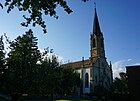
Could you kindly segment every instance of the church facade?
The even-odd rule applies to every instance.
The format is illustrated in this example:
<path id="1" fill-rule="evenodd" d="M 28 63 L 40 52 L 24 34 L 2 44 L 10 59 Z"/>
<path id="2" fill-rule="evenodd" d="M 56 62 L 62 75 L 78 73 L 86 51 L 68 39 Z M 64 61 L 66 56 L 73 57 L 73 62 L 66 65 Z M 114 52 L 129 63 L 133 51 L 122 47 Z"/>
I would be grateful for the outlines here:
<path id="1" fill-rule="evenodd" d="M 89 59 L 86 59 L 82 58 L 82 61 L 73 62 L 62 65 L 65 66 L 67 68 L 72 68 L 79 73 L 81 82 L 82 82 L 81 90 L 83 94 L 92 93 L 94 93 L 94 88 L 97 86 L 101 86 L 108 90 L 110 90 L 110 89 L 112 85 L 113 79 L 112 72 L 112 68 L 111 61 L 109 65 L 108 63 L 105 56 L 104 41 L 103 33 L 101 32 L 100 27 L 96 10 L 96 7 L 95 9 L 94 18 L 93 29 L 92 33 L 90 35 L 90 55 Z"/>

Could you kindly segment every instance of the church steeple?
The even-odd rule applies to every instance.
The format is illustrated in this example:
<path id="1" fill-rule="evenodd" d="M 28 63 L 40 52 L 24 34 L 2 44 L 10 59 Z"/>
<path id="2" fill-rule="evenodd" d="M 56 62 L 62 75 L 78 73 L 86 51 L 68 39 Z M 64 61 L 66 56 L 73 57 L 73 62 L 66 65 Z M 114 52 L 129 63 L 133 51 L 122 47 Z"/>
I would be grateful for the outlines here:
<path id="1" fill-rule="evenodd" d="M 93 29 L 93 34 L 95 34 L 97 35 L 101 34 L 100 26 L 99 23 L 97 14 L 96 10 L 96 6 L 95 8 L 94 18 Z"/>
<path id="2" fill-rule="evenodd" d="M 101 57 L 105 58 L 104 44 L 104 40 L 103 35 L 101 31 L 99 23 L 97 14 L 96 10 L 96 6 L 95 9 L 94 17 L 93 28 L 93 33 L 92 31 L 90 39 L 90 43 L 91 51 L 90 49 L 91 55 L 92 58 L 97 58 Z"/>

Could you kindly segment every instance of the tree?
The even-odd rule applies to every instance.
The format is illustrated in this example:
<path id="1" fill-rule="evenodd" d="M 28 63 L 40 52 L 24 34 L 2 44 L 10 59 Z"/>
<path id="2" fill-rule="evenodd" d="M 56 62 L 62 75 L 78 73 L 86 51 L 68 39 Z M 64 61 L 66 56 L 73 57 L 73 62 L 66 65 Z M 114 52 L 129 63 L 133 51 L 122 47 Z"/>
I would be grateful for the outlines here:
<path id="1" fill-rule="evenodd" d="M 3 89 L 3 83 L 5 79 L 5 72 L 6 68 L 5 63 L 5 54 L 4 49 L 3 36 L 1 36 L 0 39 L 0 85 L 1 85 L 0 89 Z"/>
<path id="2" fill-rule="evenodd" d="M 41 89 L 40 92 L 44 95 L 51 95 L 53 98 L 53 94 L 57 94 L 57 92 L 59 89 L 60 84 L 62 76 L 62 74 L 60 66 L 57 60 L 57 57 L 54 55 L 50 56 L 52 57 L 45 57 L 41 62 L 41 68 L 39 70 L 39 75 L 40 75 L 39 77 L 41 81 L 40 84 L 41 85 L 40 88 Z"/>
<path id="3" fill-rule="evenodd" d="M 61 85 L 61 87 L 60 87 L 62 92 L 60 92 L 64 95 L 68 95 L 72 93 L 74 93 L 75 89 L 80 86 L 80 78 L 78 73 L 72 69 L 70 68 L 64 68 L 63 66 L 62 70 L 63 74 Z"/>
<path id="4" fill-rule="evenodd" d="M 28 93 L 33 86 L 35 82 L 36 73 L 38 68 L 37 67 L 37 62 L 40 58 L 40 53 L 37 46 L 37 41 L 36 37 L 34 37 L 31 30 L 30 30 L 27 32 L 22 37 L 20 36 L 15 39 L 15 41 L 10 42 L 10 48 L 11 50 L 8 55 L 7 62 L 7 66 L 8 68 L 6 72 L 6 76 L 5 85 L 8 92 L 12 98 L 13 101 L 17 100 L 19 96 L 20 96 L 24 93 Z"/>
<path id="5" fill-rule="evenodd" d="M 117 78 L 117 76 L 114 80 L 114 92 L 118 94 L 128 94 L 128 82 L 127 78 L 126 73 L 122 72 L 120 73 L 118 74 L 120 74 L 120 78 Z"/>
<path id="6" fill-rule="evenodd" d="M 44 20 L 43 19 L 43 15 L 48 15 L 57 19 L 58 19 L 58 15 L 56 13 L 56 8 L 59 6 L 63 8 L 65 12 L 67 12 L 69 15 L 72 11 L 68 5 L 67 4 L 66 0 L 5 0 L 4 4 L 0 3 L 1 8 L 3 8 L 3 4 L 4 5 L 8 7 L 7 12 L 8 14 L 12 9 L 16 8 L 20 11 L 26 12 L 30 15 L 28 17 L 24 15 L 23 16 L 26 21 L 20 24 L 23 26 L 28 27 L 28 25 L 32 24 L 35 28 L 36 24 L 41 26 L 43 29 L 44 33 L 48 32 L 46 30 L 46 25 Z M 85 2 L 89 0 L 81 0 Z"/>
<path id="7" fill-rule="evenodd" d="M 123 88 L 121 79 L 117 78 L 115 78 L 114 81 L 114 92 L 117 93 L 121 94 L 123 90 L 122 91 Z"/>
<path id="8" fill-rule="evenodd" d="M 3 84 L 13 101 L 15 101 L 23 94 L 27 94 L 30 96 L 36 96 L 41 95 L 45 96 L 47 95 L 51 95 L 52 99 L 54 94 L 59 94 L 64 95 L 72 93 L 78 82 L 79 78 L 78 74 L 73 70 L 71 69 L 62 68 L 59 64 L 55 55 L 52 55 L 52 57 L 46 57 L 47 54 L 48 56 L 48 51 L 44 51 L 46 52 L 41 54 L 39 50 L 38 51 L 37 40 L 35 36 L 34 38 L 32 31 L 30 30 L 24 34 L 18 37 L 13 41 L 6 40 L 9 42 L 10 46 L 9 45 L 10 51 L 5 60 L 4 55 L 5 57 L 4 50 L 4 45 L 1 36 L 0 45 L 0 61 L 1 65 L 0 69 L 2 71 L 0 71 L 1 77 L 5 77 L 3 79 Z M 1 76 L 3 74 L 6 76 Z M 5 68 L 3 69 L 1 69 L 1 68 Z"/>
<path id="9" fill-rule="evenodd" d="M 109 93 L 107 89 L 104 87 L 100 85 L 98 85 L 94 87 L 94 93 L 98 98 L 102 98 L 103 96 L 106 97 L 107 97 L 107 93 Z"/>
<path id="10" fill-rule="evenodd" d="M 63 69 L 57 60 L 57 57 L 54 55 L 50 56 L 52 57 L 46 57 L 41 60 L 39 71 L 39 77 L 38 77 L 40 81 L 38 86 L 39 90 L 38 92 L 42 95 L 47 95 L 51 96 L 51 100 L 53 100 L 53 95 L 57 94 L 58 95 L 67 95 L 73 93 L 73 91 L 74 91 L 76 87 L 79 82 L 78 80 L 80 79 L 77 73 L 72 69 L 67 69 L 63 67 Z M 48 54 L 48 50 L 46 53 Z"/>
<path id="11" fill-rule="evenodd" d="M 5 53 L 4 55 L 4 48 L 3 37 L 1 35 L 0 40 L 0 78 L 1 80 L 4 72 L 5 67 L 4 64 Z"/>
<path id="12" fill-rule="evenodd" d="M 128 93 L 129 95 L 128 86 L 128 80 L 126 74 L 127 73 L 122 72 L 120 73 L 118 74 L 120 74 L 120 78 L 115 77 L 117 78 L 115 78 L 113 83 L 114 93 L 114 97 L 115 99 L 119 99 L 128 100 Z"/>

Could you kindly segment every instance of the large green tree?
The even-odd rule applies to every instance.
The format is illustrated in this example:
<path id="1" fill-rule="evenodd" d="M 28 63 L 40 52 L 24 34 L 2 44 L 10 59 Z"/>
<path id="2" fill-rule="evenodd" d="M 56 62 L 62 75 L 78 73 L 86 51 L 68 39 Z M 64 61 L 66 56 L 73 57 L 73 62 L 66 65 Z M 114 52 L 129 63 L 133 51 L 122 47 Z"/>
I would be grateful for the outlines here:
<path id="1" fill-rule="evenodd" d="M 39 85 L 40 90 L 39 93 L 40 91 L 42 95 L 47 95 L 51 96 L 52 100 L 54 94 L 65 95 L 73 93 L 79 82 L 79 78 L 80 79 L 78 74 L 72 69 L 68 69 L 64 67 L 62 69 L 61 65 L 59 65 L 57 58 L 55 55 L 50 56 L 52 57 L 47 57 L 41 61 L 41 66 L 40 64 L 41 68 L 39 70 L 39 75 L 40 81 L 39 83 L 40 87 Z"/>
<path id="2" fill-rule="evenodd" d="M 41 64 L 40 73 L 39 73 L 42 80 L 41 85 L 44 84 L 44 87 L 40 87 L 43 89 L 41 90 L 44 94 L 51 95 L 51 98 L 53 98 L 53 95 L 58 93 L 62 79 L 62 72 L 59 64 L 55 55 L 54 55 L 50 57 L 46 57 L 41 63 L 43 64 Z"/>
<path id="3" fill-rule="evenodd" d="M 68 95 L 72 93 L 75 93 L 76 88 L 79 87 L 80 87 L 80 76 L 79 75 L 74 69 L 63 67 L 62 70 L 63 71 L 62 75 L 63 73 L 61 85 L 60 87 L 61 89 L 61 93 L 64 95 Z"/>
<path id="4" fill-rule="evenodd" d="M 10 45 L 9 48 L 10 48 L 10 52 L 9 52 L 7 57 L 5 59 L 4 46 L 1 36 L 0 43 L 0 69 L 0 73 L 1 81 L 4 81 L 3 84 L 13 101 L 15 101 L 23 94 L 27 94 L 30 96 L 36 96 L 40 95 L 44 96 L 48 95 L 52 97 L 52 99 L 54 94 L 65 95 L 73 93 L 76 87 L 79 82 L 79 76 L 75 71 L 71 69 L 67 69 L 66 67 L 61 67 L 55 55 L 49 56 L 49 51 L 48 50 L 41 54 L 39 50 L 38 51 L 37 40 L 35 36 L 34 38 L 32 31 L 30 30 L 21 36 L 17 37 L 14 41 L 10 41 L 7 39 Z"/>
<path id="5" fill-rule="evenodd" d="M 3 36 L 1 36 L 0 39 L 0 84 L 2 88 L 2 85 L 5 79 L 5 72 L 6 68 L 5 63 L 5 56 L 4 47 Z"/>
<path id="6" fill-rule="evenodd" d="M 10 48 L 11 50 L 8 55 L 7 62 L 7 66 L 8 68 L 6 72 L 6 76 L 5 85 L 8 92 L 14 101 L 20 96 L 24 93 L 28 93 L 31 87 L 33 87 L 33 85 L 35 81 L 34 79 L 35 79 L 37 71 L 37 62 L 40 58 L 40 53 L 38 49 L 37 42 L 37 41 L 36 37 L 34 37 L 31 30 L 30 29 L 27 33 L 22 36 L 17 37 L 15 40 L 15 41 L 10 42 Z"/>
<path id="7" fill-rule="evenodd" d="M 46 25 L 44 20 L 43 19 L 43 15 L 48 15 L 57 19 L 58 19 L 58 16 L 56 12 L 56 8 L 58 7 L 62 7 L 66 13 L 67 12 L 69 15 L 72 11 L 71 8 L 68 6 L 66 0 L 4 0 L 4 3 L 0 2 L 0 5 L 2 9 L 4 6 L 8 7 L 7 12 L 9 13 L 12 9 L 16 8 L 20 11 L 25 12 L 29 14 L 29 16 L 27 16 L 23 15 L 23 16 L 25 20 L 26 21 L 20 24 L 23 26 L 28 27 L 28 25 L 32 24 L 33 26 L 40 25 L 43 29 L 44 33 L 48 32 L 46 30 Z M 89 0 L 81 0 L 85 2 Z"/>

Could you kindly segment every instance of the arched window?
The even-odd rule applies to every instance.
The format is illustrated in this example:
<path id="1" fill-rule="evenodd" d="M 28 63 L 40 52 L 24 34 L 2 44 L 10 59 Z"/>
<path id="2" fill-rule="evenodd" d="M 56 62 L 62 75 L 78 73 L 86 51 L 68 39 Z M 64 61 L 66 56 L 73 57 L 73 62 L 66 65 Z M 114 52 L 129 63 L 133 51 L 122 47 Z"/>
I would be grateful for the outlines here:
<path id="1" fill-rule="evenodd" d="M 96 43 L 94 38 L 93 40 L 93 48 L 97 47 L 96 46 Z"/>
<path id="2" fill-rule="evenodd" d="M 85 88 L 88 88 L 89 86 L 89 76 L 87 72 L 85 75 Z"/>

